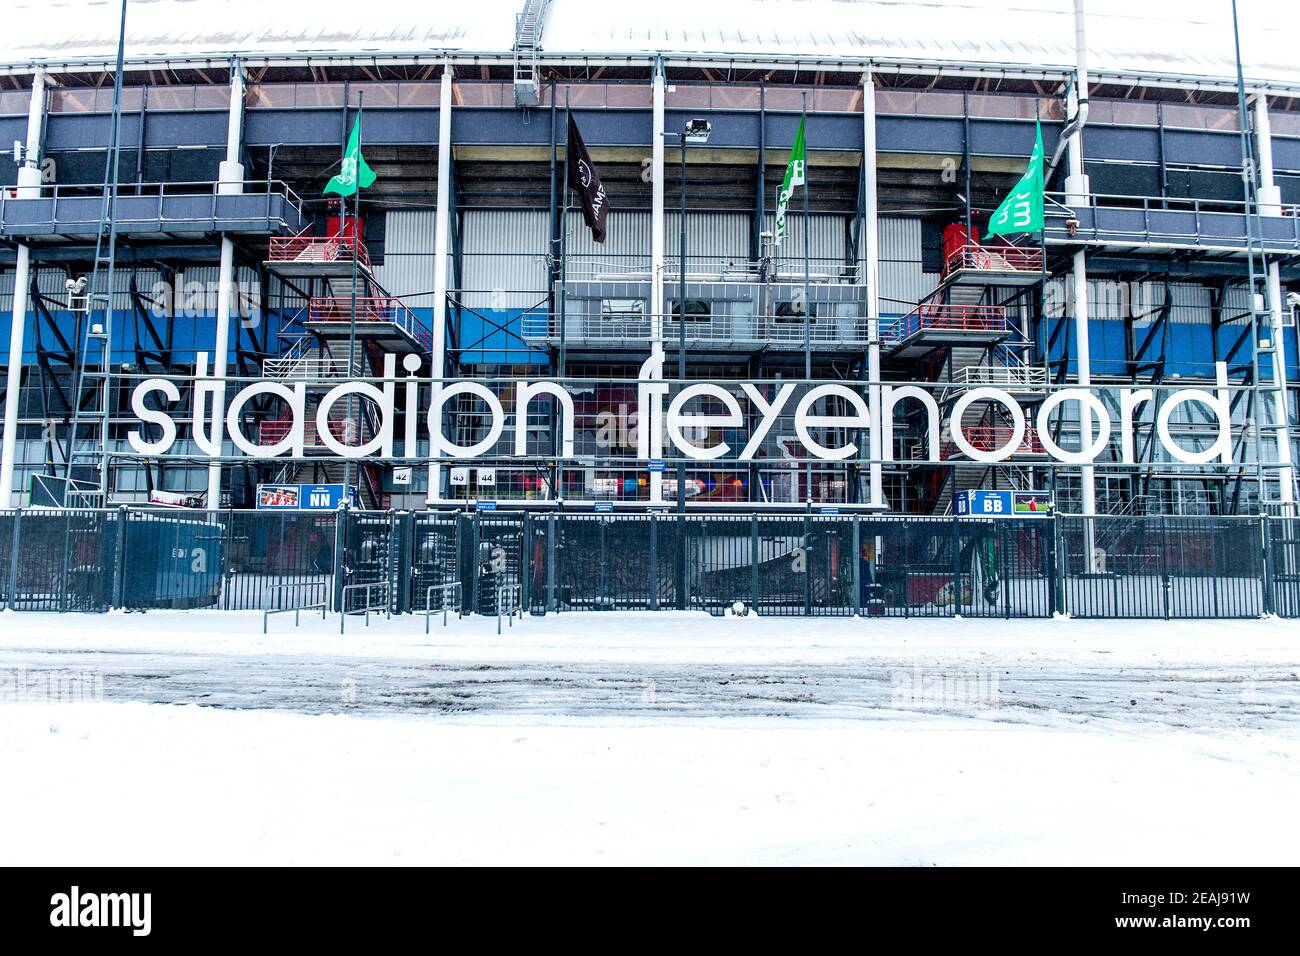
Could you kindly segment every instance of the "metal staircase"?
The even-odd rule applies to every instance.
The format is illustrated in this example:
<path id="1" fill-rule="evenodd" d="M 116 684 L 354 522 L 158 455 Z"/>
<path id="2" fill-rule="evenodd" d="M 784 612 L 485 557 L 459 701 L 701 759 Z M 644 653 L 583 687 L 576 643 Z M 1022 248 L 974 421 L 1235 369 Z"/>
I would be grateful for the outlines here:
<path id="1" fill-rule="evenodd" d="M 537 106 L 540 101 L 540 82 L 538 72 L 538 54 L 542 33 L 550 0 L 526 0 L 523 10 L 516 16 L 516 34 L 514 46 L 514 86 L 516 105 L 527 107 Z"/>

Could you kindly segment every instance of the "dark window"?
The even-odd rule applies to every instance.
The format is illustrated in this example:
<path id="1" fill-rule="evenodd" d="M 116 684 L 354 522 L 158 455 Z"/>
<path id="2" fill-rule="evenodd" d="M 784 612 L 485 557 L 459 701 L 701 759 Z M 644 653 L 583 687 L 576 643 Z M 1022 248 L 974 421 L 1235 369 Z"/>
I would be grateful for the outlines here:
<path id="1" fill-rule="evenodd" d="M 686 321 L 705 321 L 711 318 L 711 304 L 703 300 L 686 300 L 685 305 Z M 675 300 L 670 300 L 670 315 L 675 318 L 681 315 L 681 307 L 679 302 Z"/>
<path id="2" fill-rule="evenodd" d="M 922 221 L 921 226 L 921 263 L 923 272 L 941 272 L 943 268 L 943 228 L 938 222 Z"/>
<path id="3" fill-rule="evenodd" d="M 817 303 L 811 303 L 811 310 L 806 302 L 798 301 L 784 301 L 777 304 L 775 312 L 776 321 L 803 322 L 806 314 L 810 311 L 812 319 L 817 316 Z"/>

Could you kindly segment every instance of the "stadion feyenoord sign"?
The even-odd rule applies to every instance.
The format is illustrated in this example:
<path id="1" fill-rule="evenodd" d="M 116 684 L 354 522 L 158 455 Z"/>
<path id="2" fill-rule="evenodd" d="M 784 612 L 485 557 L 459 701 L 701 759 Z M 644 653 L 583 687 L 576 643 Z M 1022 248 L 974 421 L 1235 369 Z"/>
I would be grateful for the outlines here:
<path id="1" fill-rule="evenodd" d="M 637 419 L 651 424 L 637 433 L 637 458 L 649 465 L 670 445 L 685 458 L 700 461 L 755 461 L 777 422 L 788 416 L 809 458 L 839 462 L 868 456 L 859 443 L 874 428 L 865 387 L 836 382 L 801 386 L 792 382 L 693 383 L 676 390 L 662 380 L 662 357 L 645 361 L 637 380 Z M 305 447 L 324 448 L 341 458 L 400 459 L 394 454 L 399 385 L 393 355 L 384 359 L 383 381 L 346 381 L 337 385 L 269 380 L 246 385 L 223 403 L 226 383 L 207 375 L 207 355 L 200 352 L 192 393 L 190 428 L 193 441 L 206 456 L 221 457 L 216 421 L 223 420 L 227 437 L 242 454 L 253 457 L 303 456 Z M 1154 423 L 1159 441 L 1174 460 L 1187 464 L 1231 463 L 1231 418 L 1226 366 L 1216 362 L 1216 389 L 1185 388 L 1166 392 L 1161 401 L 1152 388 L 1113 388 L 1118 422 L 1094 389 L 1068 388 L 1051 391 L 1039 405 L 1033 423 L 1045 453 L 1063 464 L 1086 464 L 1096 459 L 1117 432 L 1123 463 L 1134 464 L 1134 425 L 1144 405 L 1159 401 Z M 574 399 L 561 382 L 521 380 L 510 382 L 514 406 L 508 410 L 498 394 L 479 381 L 429 382 L 418 377 L 421 359 L 410 354 L 402 360 L 407 376 L 400 384 L 405 425 L 404 449 L 414 449 L 424 436 L 437 459 L 471 460 L 492 452 L 495 457 L 527 457 L 527 429 L 514 427 L 513 451 L 496 449 L 510 417 L 520 424 L 539 400 L 548 397 L 559 403 L 560 458 L 574 457 Z M 1002 406 L 1011 425 L 1004 444 L 992 449 L 974 447 L 960 427 L 950 427 L 951 442 L 971 460 L 993 463 L 1015 459 L 1030 423 L 1024 409 L 1010 393 L 996 387 L 976 387 L 963 392 L 950 409 L 950 421 L 957 424 L 970 406 L 990 402 Z M 144 456 L 166 455 L 177 439 L 179 423 L 164 407 L 182 398 L 176 381 L 156 378 L 142 381 L 133 389 L 132 408 L 138 420 L 161 430 L 156 440 L 139 428 L 128 433 L 130 447 Z M 927 462 L 940 462 L 942 426 L 940 406 L 929 388 L 911 384 L 879 386 L 881 448 L 887 461 L 892 460 L 894 408 L 913 401 L 927 414 Z M 288 410 L 282 439 L 272 444 L 258 444 L 243 433 L 241 417 L 247 403 L 264 394 L 281 400 Z M 447 403 L 464 395 L 474 396 L 486 407 L 486 433 L 472 445 L 457 444 L 442 428 Z M 357 445 L 340 442 L 329 425 L 353 395 L 376 405 L 378 426 L 369 440 Z M 1199 404 L 1214 427 L 1210 447 L 1193 450 L 1180 445 L 1169 430 L 1173 413 L 1186 404 Z M 1089 442 L 1077 451 L 1061 448 L 1052 437 L 1051 418 L 1062 413 L 1073 417 L 1085 409 L 1093 422 Z M 739 448 L 717 437 L 753 423 Z M 828 401 L 848 412 L 828 415 L 823 407 Z M 308 388 L 316 405 L 314 416 L 308 416 Z M 844 436 L 838 444 L 823 444 L 828 434 Z"/>

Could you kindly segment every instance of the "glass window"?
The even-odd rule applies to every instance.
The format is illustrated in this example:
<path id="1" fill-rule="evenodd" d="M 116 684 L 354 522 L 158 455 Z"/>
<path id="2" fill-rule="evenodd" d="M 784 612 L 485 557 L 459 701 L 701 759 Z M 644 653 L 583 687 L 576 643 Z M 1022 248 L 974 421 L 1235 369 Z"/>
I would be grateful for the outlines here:
<path id="1" fill-rule="evenodd" d="M 611 321 L 638 321 L 644 318 L 644 301 L 639 299 L 602 299 L 601 304 L 601 315 L 604 320 Z"/>

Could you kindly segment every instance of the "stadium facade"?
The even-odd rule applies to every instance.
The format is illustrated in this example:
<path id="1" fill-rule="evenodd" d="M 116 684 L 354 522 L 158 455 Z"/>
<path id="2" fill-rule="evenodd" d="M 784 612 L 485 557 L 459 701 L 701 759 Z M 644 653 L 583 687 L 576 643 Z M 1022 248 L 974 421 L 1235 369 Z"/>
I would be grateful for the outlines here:
<path id="1" fill-rule="evenodd" d="M 1165 14 L 1134 13 L 1121 4 L 1036 0 L 1013 8 L 987 0 L 920 6 L 883 0 L 594 6 L 520 0 L 410 16 L 396 5 L 278 4 L 271 10 L 163 0 L 127 5 L 122 70 L 117 70 L 118 5 L 20 3 L 0 52 L 0 140 L 16 147 L 0 164 L 0 296 L 10 329 L 0 506 L 170 504 L 212 509 L 293 508 L 323 490 L 368 512 L 446 512 L 953 515 L 977 506 L 1117 517 L 1293 515 L 1297 407 L 1294 287 L 1300 291 L 1300 79 L 1269 3 L 1242 4 L 1240 84 L 1229 4 L 1171 4 Z M 1045 148 L 1045 223 L 1036 233 L 989 238 L 987 219 L 1024 172 L 1040 125 Z M 571 114 L 608 195 L 607 236 L 597 244 L 566 176 L 566 128 Z M 322 195 L 360 115 L 362 150 L 377 179 L 353 201 Z M 806 116 L 807 165 L 776 244 L 776 212 L 794 136 Z M 1116 545 L 1085 520 L 1079 550 L 1092 574 Z"/>

